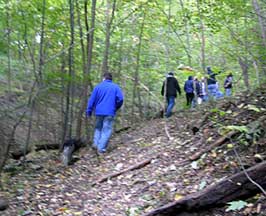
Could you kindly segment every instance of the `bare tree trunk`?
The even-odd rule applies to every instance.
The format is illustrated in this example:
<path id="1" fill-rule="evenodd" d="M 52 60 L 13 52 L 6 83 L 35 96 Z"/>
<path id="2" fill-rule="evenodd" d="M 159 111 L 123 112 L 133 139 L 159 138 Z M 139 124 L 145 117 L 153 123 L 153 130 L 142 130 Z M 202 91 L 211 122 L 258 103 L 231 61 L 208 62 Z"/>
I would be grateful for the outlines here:
<path id="1" fill-rule="evenodd" d="M 252 3 L 256 14 L 258 18 L 259 25 L 260 25 L 262 40 L 264 47 L 266 47 L 266 34 L 265 23 L 263 19 L 262 18 L 263 16 L 262 15 L 260 6 L 257 0 L 252 0 Z"/>
<path id="2" fill-rule="evenodd" d="M 254 59 L 253 64 L 254 68 L 256 72 L 257 84 L 259 87 L 260 85 L 260 78 L 258 66 L 256 59 L 255 61 Z"/>
<path id="3" fill-rule="evenodd" d="M 266 47 L 266 25 L 265 18 L 266 14 L 264 12 L 264 15 L 258 1 L 256 0 L 252 0 L 253 7 L 256 14 L 258 18 L 258 22 L 260 27 L 261 33 L 262 43 L 265 50 Z M 265 76 L 266 74 L 266 69 L 265 58 L 264 56 L 261 62 L 260 60 L 264 74 Z"/>
<path id="4" fill-rule="evenodd" d="M 6 134 L 4 129 L 2 127 L 4 126 L 0 125 L 0 136 L 1 140 L 0 151 L 0 176 L 1 174 L 1 173 L 7 159 L 10 147 L 10 143 L 7 140 L 7 134 Z M 1 181 L 1 177 L 0 179 Z"/>
<path id="5" fill-rule="evenodd" d="M 197 0 L 197 7 L 200 19 L 200 23 L 201 39 L 201 65 L 204 72 L 205 70 L 205 65 L 206 67 L 205 58 L 205 30 L 203 21 L 202 12 L 201 12 L 199 0 Z"/>
<path id="6" fill-rule="evenodd" d="M 66 130 L 66 136 L 63 140 L 71 138 L 72 134 L 73 110 L 72 97 L 73 99 L 73 91 L 74 67 L 74 57 L 73 53 L 74 41 L 74 4 L 73 0 L 69 0 L 70 11 L 70 28 L 71 32 L 70 45 L 68 51 L 68 65 L 69 67 L 68 76 L 69 74 L 67 86 L 66 103 L 66 109 L 65 118 L 64 122 Z"/>
<path id="7" fill-rule="evenodd" d="M 143 116 L 142 104 L 140 94 L 140 89 L 138 89 L 139 83 L 139 75 L 140 59 L 141 53 L 142 39 L 144 27 L 145 21 L 145 11 L 144 13 L 143 20 L 140 29 L 139 40 L 137 56 L 137 63 L 135 72 L 134 77 L 133 97 L 132 99 L 133 103 L 132 110 L 132 118 L 135 122 L 136 119 L 134 117 L 134 113 L 135 99 L 137 95 L 138 101 L 138 106 L 140 118 L 144 117 Z"/>
<path id="8" fill-rule="evenodd" d="M 178 1 L 180 2 L 181 7 L 184 18 L 185 16 L 184 20 L 185 24 L 186 36 L 186 42 L 187 52 L 188 64 L 191 68 L 192 64 L 191 48 L 190 41 L 189 25 L 188 20 L 186 14 L 183 12 L 185 11 L 184 4 L 183 0 Z"/>
<path id="9" fill-rule="evenodd" d="M 24 116 L 24 113 L 23 116 L 17 121 L 13 127 L 11 132 L 7 138 L 8 139 L 2 139 L 5 137 L 1 137 L 1 141 L 4 143 L 0 143 L 6 146 L 0 146 L 2 147 L 4 151 L 0 153 L 0 178 L 1 180 L 1 175 L 3 168 L 5 165 L 8 158 L 8 156 L 10 149 L 11 146 L 14 141 L 15 134 L 17 126 L 21 123 L 21 121 Z"/>
<path id="10" fill-rule="evenodd" d="M 247 60 L 245 57 L 243 60 L 240 56 L 238 60 L 239 62 L 239 64 L 242 70 L 242 74 L 244 79 L 244 83 L 247 90 L 249 91 L 249 80 L 248 67 Z"/>
<path id="11" fill-rule="evenodd" d="M 124 36 L 123 29 L 120 33 L 119 52 L 118 50 L 119 56 L 119 62 L 117 64 L 117 77 L 118 77 L 122 78 L 120 79 L 122 83 L 122 89 L 126 89 L 125 87 L 126 85 L 125 80 L 122 74 L 121 75 L 122 69 L 122 65 L 124 53 L 123 52 L 123 38 Z M 125 106 L 122 106 L 120 113 L 121 118 L 119 119 L 117 119 L 122 126 L 125 125 Z M 124 92 L 123 92 L 124 94 L 126 93 Z"/>
<path id="12" fill-rule="evenodd" d="M 45 30 L 44 32 L 45 22 L 46 2 L 46 0 L 43 0 L 42 3 L 42 10 L 41 27 L 40 43 L 39 52 L 39 60 L 38 75 L 38 79 L 37 81 L 39 85 L 42 85 L 43 83 L 43 75 L 44 57 L 44 38 Z"/>
<path id="13" fill-rule="evenodd" d="M 62 129 L 61 140 L 60 151 L 62 150 L 64 141 L 66 136 L 67 130 L 66 117 L 67 113 L 66 112 L 65 100 L 64 94 L 63 94 L 60 101 L 61 109 L 61 115 Z M 66 73 L 66 68 L 65 70 L 66 64 L 66 62 L 65 55 L 62 55 L 61 66 L 61 73 L 65 75 Z M 63 93 L 67 92 L 66 91 L 64 76 L 62 76 L 61 81 L 61 88 Z M 64 51 L 64 47 L 63 45 L 63 49 Z"/>
<path id="14" fill-rule="evenodd" d="M 88 18 L 87 11 L 87 1 L 89 0 L 86 0 L 85 5 L 85 22 L 87 34 L 87 62 L 88 68 L 87 75 L 89 75 L 91 71 L 92 55 L 94 39 L 95 20 L 96 14 L 96 6 L 97 0 L 92 0 L 91 11 L 91 19 L 90 26 L 91 28 L 89 29 L 88 21 L 87 18 Z M 92 90 L 93 87 L 88 78 L 88 77 L 84 80 L 88 82 L 84 83 L 84 84 L 86 87 L 85 94 L 86 92 L 85 99 L 85 103 L 86 105 L 87 98 L 88 86 L 89 84 Z"/>
<path id="15" fill-rule="evenodd" d="M 87 57 L 84 43 L 83 32 L 83 28 L 81 22 L 81 16 L 79 4 L 78 0 L 75 1 L 76 3 L 77 19 L 78 23 L 80 40 L 81 50 L 82 59 L 83 77 L 83 83 L 84 83 L 86 78 L 87 78 L 86 75 L 88 70 L 87 68 L 88 66 L 86 62 Z M 81 137 L 82 119 L 82 118 L 84 111 L 83 107 L 84 107 L 83 103 L 84 99 L 83 99 L 85 90 L 83 91 L 81 95 L 81 103 L 77 116 L 77 121 L 76 134 L 77 138 L 79 138 Z M 83 88 L 86 89 L 87 89 L 85 85 L 83 84 Z"/>
<path id="16" fill-rule="evenodd" d="M 7 41 L 8 45 L 7 43 L 8 64 L 8 89 L 9 97 L 11 94 L 11 82 L 12 78 L 11 65 L 11 51 L 10 47 L 11 43 L 11 26 L 10 22 L 11 23 L 10 8 L 10 4 L 9 0 L 6 4 L 6 19 L 7 35 Z"/>
<path id="17" fill-rule="evenodd" d="M 111 17 L 110 14 L 110 2 L 111 1 L 107 0 L 106 21 L 106 26 L 105 43 L 105 47 L 104 56 L 102 64 L 102 74 L 105 74 L 103 73 L 108 72 L 108 66 L 109 56 L 110 42 L 111 30 L 112 24 L 114 17 L 116 6 L 116 0 L 113 0 L 112 10 L 111 13 Z"/>
<path id="18" fill-rule="evenodd" d="M 36 81 L 38 81 L 38 76 L 37 71 L 36 67 L 37 68 L 35 59 L 34 55 L 34 51 L 33 49 L 28 42 L 28 30 L 27 21 L 26 21 L 24 13 L 22 11 L 22 15 L 24 26 L 24 35 L 23 33 L 24 42 L 26 45 L 27 46 L 30 58 L 33 70 L 33 73 Z M 26 59 L 28 58 L 24 57 L 26 61 L 28 60 Z"/>
<path id="19" fill-rule="evenodd" d="M 88 18 L 88 13 L 87 8 L 88 0 L 86 0 L 84 5 L 85 15 L 86 36 L 87 40 L 87 45 L 85 48 L 83 37 L 83 31 L 80 19 L 80 10 L 78 6 L 78 1 L 76 1 L 77 8 L 78 20 L 80 32 L 80 40 L 82 51 L 83 74 L 83 90 L 81 98 L 81 104 L 79 112 L 77 117 L 77 121 L 76 134 L 77 138 L 81 138 L 82 121 L 83 117 L 82 119 L 83 114 L 85 111 L 87 102 L 88 94 L 88 89 L 89 81 L 88 76 L 91 70 L 92 53 L 93 45 L 93 40 L 95 24 L 96 6 L 96 0 L 92 0 L 91 11 L 91 30 L 89 29 Z"/>
<path id="20" fill-rule="evenodd" d="M 30 141 L 31 137 L 31 133 L 33 120 L 33 115 L 35 107 L 36 100 L 38 96 L 39 92 L 40 89 L 36 89 L 38 90 L 34 93 L 37 82 L 38 81 L 35 81 L 32 86 L 30 94 L 28 101 L 28 106 L 30 109 L 29 119 L 28 124 L 28 129 L 27 133 L 26 142 L 23 151 L 24 160 L 25 162 L 27 151 L 28 153 Z"/>

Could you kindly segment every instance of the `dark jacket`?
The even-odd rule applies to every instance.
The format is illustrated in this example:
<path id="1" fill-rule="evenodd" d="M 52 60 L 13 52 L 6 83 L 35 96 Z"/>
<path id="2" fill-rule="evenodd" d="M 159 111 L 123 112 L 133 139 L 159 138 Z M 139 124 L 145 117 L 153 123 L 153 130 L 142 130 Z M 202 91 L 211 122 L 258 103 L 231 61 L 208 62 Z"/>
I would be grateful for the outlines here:
<path id="1" fill-rule="evenodd" d="M 187 93 L 193 93 L 194 91 L 194 87 L 193 83 L 194 85 L 193 78 L 191 75 L 185 83 L 184 86 L 184 91 Z"/>
<path id="2" fill-rule="evenodd" d="M 95 115 L 106 115 L 115 116 L 117 110 L 122 106 L 123 102 L 123 96 L 122 91 L 118 85 L 114 83 L 110 80 L 105 80 L 99 84 L 94 88 L 90 98 L 88 102 L 86 113 L 89 117 L 92 113 L 92 111 L 95 111 Z"/>
<path id="3" fill-rule="evenodd" d="M 216 82 L 216 75 L 218 74 L 213 73 L 208 75 L 210 76 L 207 78 L 207 85 L 209 85 L 216 84 L 217 80 Z"/>
<path id="4" fill-rule="evenodd" d="M 162 96 L 164 96 L 165 82 L 167 82 L 167 86 L 166 97 L 174 96 L 175 98 L 177 95 L 177 93 L 178 91 L 180 96 L 181 94 L 181 90 L 178 82 L 176 78 L 172 76 L 169 77 L 168 76 L 166 81 L 164 81 L 161 92 Z"/>
<path id="5" fill-rule="evenodd" d="M 227 78 L 225 80 L 224 84 L 224 88 L 228 89 L 226 88 L 232 88 L 232 76 L 227 76 Z"/>

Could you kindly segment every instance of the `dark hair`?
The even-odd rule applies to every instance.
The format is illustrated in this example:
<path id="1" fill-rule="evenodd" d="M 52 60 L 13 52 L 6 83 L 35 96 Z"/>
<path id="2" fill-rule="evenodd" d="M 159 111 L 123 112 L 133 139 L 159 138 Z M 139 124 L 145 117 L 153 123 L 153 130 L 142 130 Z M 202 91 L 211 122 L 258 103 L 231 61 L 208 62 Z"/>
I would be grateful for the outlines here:
<path id="1" fill-rule="evenodd" d="M 173 72 L 169 72 L 168 75 L 173 76 L 175 74 Z"/>
<path id="2" fill-rule="evenodd" d="M 207 66 L 207 72 L 210 76 L 211 72 L 212 74 L 213 72 L 210 66 Z"/>
<path id="3" fill-rule="evenodd" d="M 108 73 L 105 73 L 103 77 L 108 80 L 112 80 L 112 74 L 107 72 Z"/>

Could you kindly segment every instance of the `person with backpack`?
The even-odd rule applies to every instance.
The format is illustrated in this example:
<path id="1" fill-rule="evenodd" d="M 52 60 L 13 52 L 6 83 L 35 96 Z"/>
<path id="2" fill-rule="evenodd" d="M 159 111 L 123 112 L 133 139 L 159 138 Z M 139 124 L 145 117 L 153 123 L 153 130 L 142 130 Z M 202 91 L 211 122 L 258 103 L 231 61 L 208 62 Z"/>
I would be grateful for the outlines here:
<path id="1" fill-rule="evenodd" d="M 107 146 L 112 133 L 112 128 L 114 120 L 116 113 L 122 105 L 124 99 L 122 91 L 118 85 L 112 82 L 112 73 L 105 73 L 103 77 L 103 81 L 96 86 L 93 90 L 91 95 L 88 101 L 86 112 L 86 116 L 89 117 L 93 114 L 91 113 L 94 112 L 96 117 L 95 131 L 94 132 L 93 147 L 98 149 L 98 154 L 102 154 L 106 152 Z"/>
<path id="2" fill-rule="evenodd" d="M 194 84 L 193 77 L 191 76 L 189 76 L 187 81 L 185 82 L 184 86 L 184 90 L 186 94 L 187 107 L 188 106 L 192 106 L 192 102 L 194 97 Z"/>
<path id="3" fill-rule="evenodd" d="M 163 85 L 161 91 L 162 96 L 164 96 L 167 102 L 167 106 L 166 110 L 165 117 L 170 117 L 172 113 L 172 110 L 175 104 L 175 100 L 177 95 L 177 91 L 181 96 L 181 90 L 179 84 L 177 80 L 174 76 L 173 72 L 169 72 L 167 75 L 166 79 L 163 83 Z"/>
<path id="4" fill-rule="evenodd" d="M 231 72 L 226 78 L 224 82 L 225 94 L 227 96 L 231 96 L 232 92 L 232 90 L 233 84 L 232 86 L 233 76 Z"/>

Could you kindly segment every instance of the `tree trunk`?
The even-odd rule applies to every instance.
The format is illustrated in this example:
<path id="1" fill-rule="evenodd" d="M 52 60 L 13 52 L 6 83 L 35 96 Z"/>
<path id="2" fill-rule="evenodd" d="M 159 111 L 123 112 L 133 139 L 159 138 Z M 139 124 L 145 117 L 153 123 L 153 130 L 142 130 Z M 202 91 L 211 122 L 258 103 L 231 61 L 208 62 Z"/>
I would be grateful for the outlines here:
<path id="1" fill-rule="evenodd" d="M 24 32 L 23 34 L 24 42 L 28 50 L 31 61 L 33 73 L 36 81 L 37 83 L 39 78 L 38 76 L 37 71 L 37 66 L 34 53 L 33 50 L 33 49 L 30 45 L 28 41 L 28 30 L 27 21 L 23 12 L 22 11 L 22 15 L 24 26 Z M 25 59 L 27 62 L 26 56 Z"/>
<path id="2" fill-rule="evenodd" d="M 205 30 L 203 21 L 202 12 L 201 12 L 199 0 L 197 0 L 197 7 L 200 19 L 200 24 L 201 40 L 201 62 L 202 70 L 205 71 L 205 65 L 206 67 L 205 58 Z"/>
<path id="3" fill-rule="evenodd" d="M 33 114 L 34 112 L 36 99 L 38 96 L 39 89 L 34 93 L 35 88 L 37 83 L 37 81 L 36 80 L 33 84 L 28 101 L 28 106 L 30 110 L 28 125 L 28 128 L 26 140 L 23 152 L 24 152 L 24 160 L 26 159 L 26 155 L 28 151 L 31 137 L 31 133 L 33 120 Z"/>
<path id="4" fill-rule="evenodd" d="M 181 0 L 179 1 L 181 6 L 182 12 L 184 19 L 185 24 L 186 36 L 186 41 L 187 53 L 186 51 L 188 60 L 188 66 L 192 67 L 192 59 L 191 52 L 190 37 L 189 26 L 189 22 L 187 21 L 189 21 L 187 17 L 189 17 L 183 12 L 185 11 L 184 4 L 183 0 Z"/>
<path id="5" fill-rule="evenodd" d="M 62 150 L 64 141 L 65 139 L 67 127 L 67 125 L 65 121 L 66 115 L 65 97 L 63 94 L 60 100 L 61 114 L 62 130 L 60 144 L 60 150 Z M 61 60 L 61 69 L 60 69 L 62 74 L 61 79 L 61 90 L 64 94 L 66 92 L 65 80 L 64 78 L 66 74 L 66 62 L 65 55 L 62 55 Z M 64 49 L 64 44 L 63 46 L 63 51 Z"/>
<path id="6" fill-rule="evenodd" d="M 239 64 L 242 70 L 242 73 L 244 81 L 245 86 L 248 91 L 249 91 L 250 87 L 249 89 L 249 78 L 248 69 L 247 60 L 246 58 L 242 59 L 240 56 L 238 60 L 239 62 Z"/>
<path id="7" fill-rule="evenodd" d="M 70 139 L 72 135 L 73 111 L 73 106 L 72 102 L 73 98 L 73 93 L 74 85 L 73 87 L 74 71 L 74 57 L 73 53 L 74 41 L 74 4 L 73 0 L 69 0 L 70 12 L 69 10 L 70 16 L 70 28 L 71 32 L 70 45 L 68 49 L 68 67 L 69 65 L 68 74 L 67 90 L 66 95 L 66 109 L 64 122 L 65 126 L 64 127 L 66 130 L 66 135 L 67 136 L 63 137 L 63 143 L 66 138 Z"/>
<path id="8" fill-rule="evenodd" d="M 76 1 L 78 14 L 78 20 L 80 31 L 80 40 L 82 51 L 83 74 L 83 91 L 81 97 L 81 104 L 77 119 L 76 137 L 80 139 L 82 132 L 82 122 L 83 118 L 82 117 L 85 111 L 88 97 L 88 91 L 89 79 L 88 75 L 90 74 L 91 68 L 92 54 L 93 44 L 94 30 L 95 26 L 96 4 L 96 0 L 92 0 L 91 11 L 91 24 L 90 22 L 91 29 L 89 29 L 88 18 L 88 13 L 87 8 L 88 0 L 86 0 L 84 5 L 85 15 L 86 36 L 87 40 L 87 45 L 85 48 L 83 37 L 83 33 L 82 26 L 80 20 L 80 12 L 78 6 L 78 1 Z"/>
<path id="9" fill-rule="evenodd" d="M 144 13 L 143 20 L 140 29 L 139 40 L 137 56 L 136 69 L 135 68 L 134 79 L 133 95 L 132 102 L 133 102 L 132 109 L 132 119 L 135 123 L 136 120 L 134 116 L 135 99 L 137 96 L 138 100 L 138 105 L 140 118 L 144 117 L 143 116 L 142 106 L 140 96 L 140 89 L 138 89 L 139 83 L 139 75 L 140 59 L 141 53 L 142 39 L 144 27 L 145 19 L 145 11 Z"/>
<path id="10" fill-rule="evenodd" d="M 263 15 L 262 11 L 263 11 L 260 6 L 258 1 L 256 0 L 252 0 L 253 7 L 256 14 L 258 18 L 258 22 L 260 27 L 261 32 L 262 44 L 265 50 L 266 46 L 266 29 L 265 12 Z M 265 71 L 266 66 L 265 59 L 266 57 L 264 56 L 262 56 L 262 58 L 260 62 L 261 63 L 264 74 L 265 76 L 266 74 L 266 69 Z"/>
<path id="11" fill-rule="evenodd" d="M 6 18 L 7 36 L 7 46 L 8 68 L 8 85 L 8 89 L 9 97 L 11 94 L 11 82 L 12 78 L 11 67 L 11 27 L 10 23 L 11 23 L 10 8 L 10 4 L 9 0 L 6 4 Z"/>
<path id="12" fill-rule="evenodd" d="M 87 89 L 87 88 L 84 83 L 87 78 L 86 75 L 88 70 L 87 68 L 88 66 L 86 62 L 87 57 L 86 54 L 86 49 L 85 51 L 83 28 L 81 22 L 81 14 L 78 0 L 76 0 L 76 5 L 77 19 L 79 30 L 80 41 L 81 49 L 82 62 L 83 76 L 83 89 L 81 96 L 81 102 L 77 116 L 77 122 L 76 133 L 76 137 L 79 138 L 81 137 L 82 119 L 82 118 L 84 111 L 84 99 L 86 92 L 85 94 L 85 89 Z"/>
<path id="13" fill-rule="evenodd" d="M 40 43 L 39 52 L 39 58 L 38 75 L 38 79 L 37 81 L 39 85 L 42 85 L 43 83 L 43 75 L 44 57 L 44 38 L 45 30 L 44 32 L 45 22 L 46 2 L 46 0 L 43 0 L 42 3 L 42 10 L 41 27 Z"/>
<path id="14" fill-rule="evenodd" d="M 0 152 L 0 179 L 1 181 L 1 176 L 2 170 L 5 165 L 8 158 L 9 153 L 11 145 L 14 143 L 14 139 L 16 130 L 18 126 L 22 121 L 25 115 L 25 112 L 24 112 L 14 125 L 11 132 L 6 133 L 5 134 L 4 129 L 0 128 L 1 130 L 1 137 L 0 137 L 2 142 L 2 146 L 0 148 L 1 151 L 2 149 L 4 150 Z"/>
<path id="15" fill-rule="evenodd" d="M 116 0 L 113 0 L 113 2 L 111 16 L 110 15 L 110 4 L 109 0 L 107 0 L 106 20 L 106 28 L 105 41 L 105 45 L 104 56 L 102 64 L 102 75 L 107 72 L 108 72 L 108 68 L 109 54 L 110 44 L 111 30 L 112 24 L 114 17 L 116 6 Z"/>
<path id="16" fill-rule="evenodd" d="M 260 28 L 261 32 L 262 42 L 264 46 L 265 48 L 266 46 L 266 36 L 265 21 L 263 19 L 263 15 L 262 15 L 260 6 L 257 0 L 252 0 L 253 7 L 256 14 L 257 15 Z"/>
<path id="17" fill-rule="evenodd" d="M 254 68 L 256 72 L 257 84 L 259 87 L 260 85 L 260 76 L 257 62 L 258 61 L 254 60 L 253 63 Z"/>

